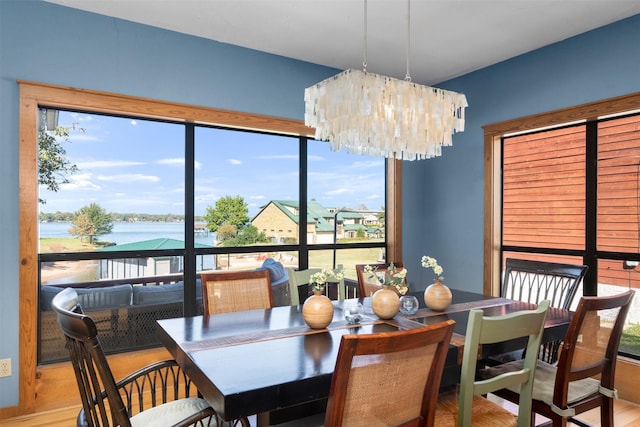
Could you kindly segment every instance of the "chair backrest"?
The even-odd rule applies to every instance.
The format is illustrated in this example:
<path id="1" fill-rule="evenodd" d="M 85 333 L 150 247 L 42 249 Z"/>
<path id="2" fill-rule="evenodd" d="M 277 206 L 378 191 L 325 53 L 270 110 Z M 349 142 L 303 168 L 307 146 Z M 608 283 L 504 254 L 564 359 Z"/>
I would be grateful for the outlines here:
<path id="1" fill-rule="evenodd" d="M 349 334 L 342 337 L 330 389 L 324 426 L 367 426 L 378 425 L 429 426 L 433 425 L 440 381 L 455 322 L 450 320 L 416 329 L 370 334 Z"/>
<path id="2" fill-rule="evenodd" d="M 550 307 L 565 309 L 569 309 L 577 293 L 579 287 L 587 271 L 587 265 L 579 265 L 508 258 L 506 262 L 504 278 L 501 295 L 506 298 L 538 304 L 541 300 L 550 300 Z M 543 344 L 540 349 L 540 359 L 550 363 L 556 363 L 560 340 Z"/>
<path id="3" fill-rule="evenodd" d="M 383 275 L 388 276 L 389 268 L 390 264 L 393 264 L 395 268 L 400 269 L 404 268 L 402 262 L 394 262 L 392 263 L 364 264 L 356 264 L 356 269 L 358 284 L 358 296 L 362 298 L 371 296 L 374 293 L 381 288 L 377 279 L 364 271 L 365 266 L 369 265 L 375 270 L 373 275 Z"/>
<path id="4" fill-rule="evenodd" d="M 471 426 L 472 403 L 474 395 L 483 395 L 513 385 L 520 384 L 521 388 L 518 413 L 518 426 L 529 426 L 532 403 L 532 394 L 537 356 L 537 350 L 540 346 L 547 312 L 549 307 L 549 300 L 539 302 L 537 309 L 517 312 L 501 316 L 484 317 L 482 310 L 476 309 L 470 310 L 465 338 L 460 385 L 458 425 Z M 513 372 L 506 372 L 488 379 L 476 380 L 476 370 L 478 359 L 478 348 L 483 344 L 498 343 L 522 337 L 528 337 L 526 352 L 523 369 Z"/>
<path id="5" fill-rule="evenodd" d="M 216 314 L 230 312 L 269 308 L 273 308 L 273 297 L 269 270 L 244 270 L 242 271 L 225 271 L 205 272 L 201 273 L 201 279 L 203 294 L 203 308 L 205 314 Z"/>
<path id="6" fill-rule="evenodd" d="M 586 265 L 578 265 L 508 258 L 506 261 L 504 278 L 501 293 L 502 297 L 536 304 L 543 300 L 550 300 L 550 307 L 568 309 L 573 301 L 579 286 L 588 268 Z"/>
<path id="7" fill-rule="evenodd" d="M 557 366 L 553 403 L 558 408 L 566 408 L 569 383 L 575 381 L 600 375 L 600 393 L 615 395 L 614 383 L 617 354 L 623 328 L 635 291 L 629 290 L 615 296 L 582 297 L 579 302 L 562 345 Z"/>
<path id="8" fill-rule="evenodd" d="M 66 288 L 55 296 L 52 301 L 52 308 L 56 311 L 58 324 L 65 336 L 80 394 L 83 405 L 84 413 L 89 425 L 104 426 L 114 425 L 125 426 L 130 426 L 129 416 L 123 401 L 117 389 L 115 381 L 102 348 L 98 339 L 96 326 L 91 318 L 83 314 L 82 309 L 78 302 L 78 296 L 75 290 L 71 288 Z M 101 390 L 105 391 L 104 395 Z"/>
<path id="9" fill-rule="evenodd" d="M 312 292 L 308 286 L 304 286 L 310 284 L 310 278 L 313 274 L 321 271 L 321 268 L 311 268 L 304 270 L 296 270 L 290 267 L 287 267 L 287 271 L 289 276 L 289 280 L 291 299 L 291 305 L 295 306 L 304 302 L 308 296 L 312 294 Z M 323 290 L 323 294 L 331 299 L 344 300 L 346 296 L 346 286 L 343 278 L 338 283 L 327 283 Z"/>
<path id="10" fill-rule="evenodd" d="M 287 273 L 288 271 L 290 289 L 291 303 L 292 306 L 296 306 L 303 302 L 299 293 L 299 286 L 305 285 L 310 283 L 310 279 L 311 275 L 322 270 L 319 268 L 311 268 L 304 270 L 296 270 L 290 267 L 287 267 Z"/>

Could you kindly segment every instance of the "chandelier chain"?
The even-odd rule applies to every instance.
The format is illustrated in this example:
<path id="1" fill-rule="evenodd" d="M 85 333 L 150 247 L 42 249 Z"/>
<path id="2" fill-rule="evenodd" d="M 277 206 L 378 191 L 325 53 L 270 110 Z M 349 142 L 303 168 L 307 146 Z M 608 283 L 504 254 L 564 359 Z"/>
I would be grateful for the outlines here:
<path id="1" fill-rule="evenodd" d="M 411 82 L 410 69 L 410 39 L 411 41 L 410 33 L 411 19 L 410 0 L 407 0 L 407 40 L 406 65 L 407 69 L 406 73 L 405 80 Z"/>
<path id="2" fill-rule="evenodd" d="M 367 31 L 367 0 L 364 0 L 364 36 L 363 47 L 364 45 L 363 54 L 363 71 L 366 72 L 367 66 L 367 40 L 368 36 Z"/>

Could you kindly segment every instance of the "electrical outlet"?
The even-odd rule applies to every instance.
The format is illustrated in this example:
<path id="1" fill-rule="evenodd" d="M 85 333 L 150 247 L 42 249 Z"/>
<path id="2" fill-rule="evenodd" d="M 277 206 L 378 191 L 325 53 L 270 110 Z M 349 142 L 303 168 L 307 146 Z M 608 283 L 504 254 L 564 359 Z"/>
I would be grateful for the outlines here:
<path id="1" fill-rule="evenodd" d="M 0 378 L 3 377 L 8 377 L 12 375 L 11 366 L 11 361 L 10 357 L 5 359 L 0 359 Z"/>

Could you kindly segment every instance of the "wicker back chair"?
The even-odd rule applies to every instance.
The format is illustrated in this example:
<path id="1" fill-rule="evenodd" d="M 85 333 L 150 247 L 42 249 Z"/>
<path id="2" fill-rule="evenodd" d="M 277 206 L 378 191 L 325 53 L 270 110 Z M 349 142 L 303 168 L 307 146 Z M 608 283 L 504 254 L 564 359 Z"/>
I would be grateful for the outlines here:
<path id="1" fill-rule="evenodd" d="M 395 262 L 391 263 L 365 264 L 357 264 L 356 269 L 358 284 L 358 295 L 360 298 L 369 297 L 377 290 L 382 289 L 376 277 L 371 277 L 364 271 L 365 265 L 370 265 L 375 270 L 374 275 L 379 274 L 388 274 L 390 264 L 392 264 L 398 269 L 404 268 L 402 262 Z"/>
<path id="2" fill-rule="evenodd" d="M 203 306 L 205 314 L 215 314 L 258 309 L 273 308 L 273 296 L 269 270 L 245 270 L 241 271 L 206 272 L 201 274 L 201 280 L 203 292 Z"/>
<path id="3" fill-rule="evenodd" d="M 444 322 L 416 329 L 366 335 L 352 334 L 343 336 L 339 350 L 330 390 L 324 424 L 328 426 L 370 426 L 374 425 L 405 426 L 432 426 L 441 377 L 455 322 L 450 320 Z"/>
<path id="4" fill-rule="evenodd" d="M 169 360 L 158 362 L 143 368 L 116 382 L 99 341 L 96 326 L 92 319 L 83 313 L 78 301 L 78 294 L 71 288 L 67 288 L 55 296 L 52 301 L 52 307 L 56 311 L 58 324 L 65 336 L 67 346 L 73 366 L 83 407 L 77 418 L 77 426 L 111 426 L 152 425 L 168 425 L 185 426 L 194 425 L 198 426 L 223 425 L 216 413 L 205 400 L 197 397 L 197 390 L 175 361 Z M 247 419 L 243 419 L 227 424 L 249 426 Z"/>
<path id="5" fill-rule="evenodd" d="M 551 419 L 553 426 L 565 426 L 568 420 L 575 424 L 586 425 L 572 417 L 589 410 L 600 407 L 601 417 L 600 426 L 613 427 L 613 399 L 617 396 L 614 384 L 617 354 L 623 327 L 635 292 L 630 290 L 618 295 L 597 297 L 582 297 L 570 324 L 561 348 L 558 362 L 555 366 L 538 359 L 533 390 L 533 411 Z M 497 395 L 513 402 L 518 400 L 520 392 L 516 387 L 495 392 Z M 518 370 L 522 361 L 515 361 L 489 370 L 499 369 L 503 371 Z"/>

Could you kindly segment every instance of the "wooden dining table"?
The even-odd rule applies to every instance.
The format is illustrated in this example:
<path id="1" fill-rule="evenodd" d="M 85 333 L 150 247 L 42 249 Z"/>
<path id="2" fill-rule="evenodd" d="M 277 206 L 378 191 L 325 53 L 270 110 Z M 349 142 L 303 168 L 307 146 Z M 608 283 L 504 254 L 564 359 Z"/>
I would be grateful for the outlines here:
<path id="1" fill-rule="evenodd" d="M 268 414 L 317 401 L 321 402 L 327 398 L 341 338 L 344 334 L 365 334 L 415 328 L 451 319 L 456 323 L 441 383 L 443 387 L 459 382 L 462 353 L 469 309 L 481 308 L 487 317 L 536 308 L 533 304 L 452 289 L 453 303 L 441 313 L 425 307 L 421 292 L 416 294 L 421 306 L 414 315 L 397 314 L 392 320 L 380 320 L 371 310 L 370 298 L 334 301 L 334 321 L 325 329 L 310 329 L 302 318 L 302 306 L 289 306 L 214 315 L 157 320 L 157 332 L 161 341 L 213 408 L 226 420 L 257 414 L 259 425 L 268 425 Z M 565 334 L 572 314 L 568 310 L 549 309 L 542 342 L 561 340 Z M 524 340 L 482 346 L 479 357 L 483 358 L 524 347 Z M 361 302 L 366 310 L 360 324 L 348 324 L 343 313 L 345 306 Z"/>

